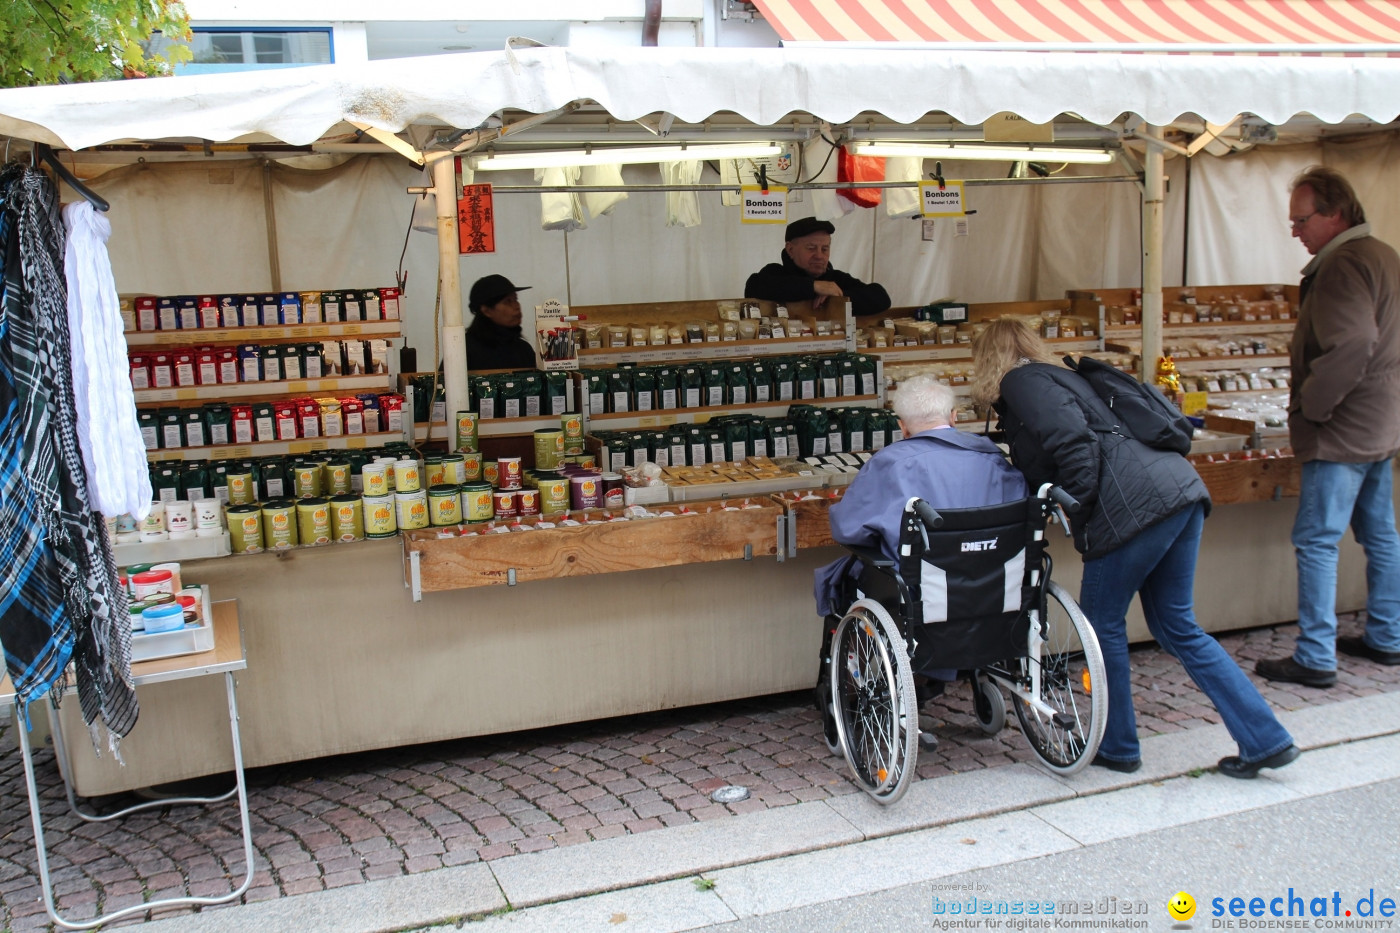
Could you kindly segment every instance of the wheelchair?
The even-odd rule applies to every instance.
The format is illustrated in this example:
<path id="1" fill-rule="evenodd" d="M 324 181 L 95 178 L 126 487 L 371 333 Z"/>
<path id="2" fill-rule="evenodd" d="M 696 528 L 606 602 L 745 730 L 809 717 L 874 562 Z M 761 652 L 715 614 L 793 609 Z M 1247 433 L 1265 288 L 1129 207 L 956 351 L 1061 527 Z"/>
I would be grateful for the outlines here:
<path id="1" fill-rule="evenodd" d="M 920 698 L 914 677 L 935 669 L 957 669 L 971 676 L 976 717 L 986 734 L 998 732 L 1007 721 L 1004 691 L 1037 758 L 1050 771 L 1067 776 L 1087 766 L 1097 752 L 1106 721 L 1107 695 L 1103 659 L 1094 631 L 1074 599 L 1050 578 L 1051 562 L 1044 539 L 1047 522 L 1079 507 L 1069 494 L 1047 484 L 1032 497 L 990 507 L 937 511 L 920 498 L 910 498 L 902 516 L 898 561 L 866 548 L 846 548 L 863 567 L 847 594 L 856 597 L 826 636 L 818 702 L 830 702 L 836 735 L 832 750 L 843 755 L 857 783 L 880 804 L 893 804 L 908 790 L 918 760 Z"/>

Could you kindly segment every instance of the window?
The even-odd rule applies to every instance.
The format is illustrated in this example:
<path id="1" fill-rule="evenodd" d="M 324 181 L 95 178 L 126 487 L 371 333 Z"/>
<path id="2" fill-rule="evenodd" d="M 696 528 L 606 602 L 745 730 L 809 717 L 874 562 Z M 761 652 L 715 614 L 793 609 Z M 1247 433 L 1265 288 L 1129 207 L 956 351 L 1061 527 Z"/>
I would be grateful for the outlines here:
<path id="1" fill-rule="evenodd" d="M 203 28 L 195 27 L 190 45 L 194 60 L 176 67 L 176 73 L 201 73 L 330 63 L 334 60 L 330 28 L 273 29 Z"/>

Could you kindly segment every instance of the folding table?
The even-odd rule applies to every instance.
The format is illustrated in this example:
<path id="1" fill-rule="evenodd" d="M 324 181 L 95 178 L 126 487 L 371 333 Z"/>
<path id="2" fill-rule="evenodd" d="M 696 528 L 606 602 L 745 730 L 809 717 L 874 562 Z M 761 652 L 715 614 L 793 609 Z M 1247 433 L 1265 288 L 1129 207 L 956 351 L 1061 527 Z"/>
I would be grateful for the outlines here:
<path id="1" fill-rule="evenodd" d="M 83 810 L 68 779 L 68 752 L 62 733 L 61 720 L 51 694 L 48 698 L 55 753 L 71 810 L 89 823 L 111 821 L 138 811 L 182 804 L 206 804 L 226 801 L 236 796 L 239 805 L 246 872 L 242 883 L 229 893 L 213 897 L 180 896 L 134 905 L 84 921 L 69 921 L 59 916 L 54 898 L 29 737 L 21 715 L 16 729 L 24 766 L 40 879 L 47 913 L 57 927 L 70 930 L 89 929 L 129 916 L 176 906 L 208 906 L 227 902 L 242 896 L 250 887 L 254 872 L 254 857 L 239 728 L 234 673 L 248 667 L 235 600 L 213 602 L 214 647 L 208 651 L 134 663 L 132 669 L 133 683 L 139 687 L 187 678 L 224 674 L 234 766 L 235 787 L 228 792 L 212 797 L 161 796 L 103 816 Z M 8 676 L 0 680 L 0 709 L 14 705 L 15 694 Z"/>

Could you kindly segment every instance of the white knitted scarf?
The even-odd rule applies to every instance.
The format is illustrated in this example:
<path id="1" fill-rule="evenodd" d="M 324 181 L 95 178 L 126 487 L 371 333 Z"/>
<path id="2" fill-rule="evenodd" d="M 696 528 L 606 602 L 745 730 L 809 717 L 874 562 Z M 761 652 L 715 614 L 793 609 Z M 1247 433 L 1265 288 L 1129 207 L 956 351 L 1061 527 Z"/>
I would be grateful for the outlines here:
<path id="1" fill-rule="evenodd" d="M 111 517 L 128 513 L 140 521 L 150 510 L 152 495 L 145 449 L 138 424 L 117 292 L 106 245 L 112 224 L 86 201 L 74 201 L 62 210 L 68 233 L 65 258 L 72 369 L 79 443 L 83 458 L 91 507 Z"/>

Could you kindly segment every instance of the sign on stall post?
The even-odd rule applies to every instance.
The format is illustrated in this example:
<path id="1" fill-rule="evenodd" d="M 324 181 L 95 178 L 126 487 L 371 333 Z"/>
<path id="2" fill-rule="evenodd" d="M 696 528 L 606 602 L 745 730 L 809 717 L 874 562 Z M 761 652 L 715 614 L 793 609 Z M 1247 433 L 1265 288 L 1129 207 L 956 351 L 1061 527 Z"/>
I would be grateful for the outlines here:
<path id="1" fill-rule="evenodd" d="M 569 314 L 568 308 L 556 299 L 550 299 L 535 307 L 535 315 L 538 353 L 545 371 L 577 370 L 579 366 L 578 353 L 579 344 L 583 334 L 576 324 L 580 317 Z"/>
<path id="2" fill-rule="evenodd" d="M 462 193 L 457 205 L 459 242 L 459 254 L 495 253 L 494 217 L 492 189 L 490 184 L 468 184 L 462 186 Z"/>
<path id="3" fill-rule="evenodd" d="M 922 217 L 963 217 L 966 213 L 963 198 L 963 183 L 959 181 L 921 181 L 919 185 Z"/>
<path id="4" fill-rule="evenodd" d="M 747 224 L 786 224 L 787 187 L 771 185 L 765 189 L 757 185 L 745 185 L 741 187 L 742 211 L 741 222 Z"/>

